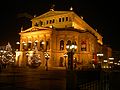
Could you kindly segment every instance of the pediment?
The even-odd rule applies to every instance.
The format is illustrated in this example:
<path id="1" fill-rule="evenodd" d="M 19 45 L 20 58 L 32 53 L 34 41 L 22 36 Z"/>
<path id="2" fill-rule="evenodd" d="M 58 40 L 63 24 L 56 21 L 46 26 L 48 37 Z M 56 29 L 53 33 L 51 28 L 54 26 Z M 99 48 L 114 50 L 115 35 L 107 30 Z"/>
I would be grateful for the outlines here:
<path id="1" fill-rule="evenodd" d="M 20 32 L 23 33 L 38 31 L 43 30 L 48 30 L 50 28 L 39 27 L 33 26 L 35 27 L 32 27 L 23 31 Z"/>

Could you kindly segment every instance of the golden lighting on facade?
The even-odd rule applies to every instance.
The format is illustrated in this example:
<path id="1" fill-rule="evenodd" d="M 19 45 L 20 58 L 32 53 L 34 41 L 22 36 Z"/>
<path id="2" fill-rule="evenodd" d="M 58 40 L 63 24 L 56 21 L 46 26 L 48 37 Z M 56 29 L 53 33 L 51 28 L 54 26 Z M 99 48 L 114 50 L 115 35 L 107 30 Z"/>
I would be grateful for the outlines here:
<path id="1" fill-rule="evenodd" d="M 32 41 L 28 41 L 28 43 L 32 43 Z"/>
<path id="2" fill-rule="evenodd" d="M 44 14 L 37 17 L 35 17 L 31 20 L 32 22 L 32 27 L 19 33 L 20 35 L 20 51 L 26 54 L 27 51 L 27 55 L 25 56 L 32 56 L 34 52 L 30 51 L 35 47 L 33 47 L 35 42 L 35 44 L 41 57 L 41 66 L 43 65 L 44 67 L 45 63 L 45 58 L 43 53 L 47 50 L 50 55 L 51 56 L 48 62 L 49 66 L 61 67 L 65 67 L 64 62 L 65 64 L 64 56 L 63 56 L 66 52 L 66 48 L 73 49 L 77 49 L 75 54 L 77 62 L 81 63 L 80 61 L 84 60 L 83 65 L 85 64 L 88 65 L 88 61 L 94 59 L 93 53 L 97 53 L 97 52 L 99 48 L 97 47 L 100 47 L 99 44 L 102 45 L 102 36 L 91 27 L 84 21 L 83 22 L 83 17 L 80 17 L 72 11 L 73 9 L 71 6 L 70 11 L 51 11 L 47 12 Z M 73 39 L 75 40 L 76 44 L 77 45 L 67 46 L 66 44 L 73 41 Z M 27 57 L 22 57 L 26 55 L 21 55 L 20 54 L 20 59 L 25 61 Z M 97 56 L 103 56 L 103 54 L 97 54 Z M 85 45 L 81 45 L 83 40 L 84 44 Z M 15 53 L 17 54 L 19 53 Z M 82 47 L 83 46 L 85 47 Z"/>
<path id="3" fill-rule="evenodd" d="M 35 42 L 38 42 L 38 40 L 35 40 Z"/>

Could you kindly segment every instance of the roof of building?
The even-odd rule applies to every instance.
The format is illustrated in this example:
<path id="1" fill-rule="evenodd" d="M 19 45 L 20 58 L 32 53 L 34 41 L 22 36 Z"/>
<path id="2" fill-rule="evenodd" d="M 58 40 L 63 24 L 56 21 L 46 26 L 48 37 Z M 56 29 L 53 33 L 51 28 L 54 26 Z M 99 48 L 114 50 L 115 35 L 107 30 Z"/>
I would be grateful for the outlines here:
<path id="1" fill-rule="evenodd" d="M 39 16 L 33 18 L 31 21 L 35 19 L 37 19 L 49 17 L 53 16 L 58 15 L 64 14 L 73 13 L 73 11 L 49 11 Z"/>
<path id="2" fill-rule="evenodd" d="M 38 21 L 36 20 L 40 21 L 38 20 L 49 17 L 53 17 L 59 15 L 65 16 L 63 15 L 67 14 L 68 16 L 68 14 L 72 16 L 70 17 L 74 20 L 70 22 L 74 22 L 72 23 L 73 25 L 73 27 L 78 27 L 76 28 L 81 30 L 81 28 L 86 31 L 90 31 L 89 32 L 94 34 L 97 38 L 99 43 L 102 44 L 104 44 L 102 42 L 102 38 L 103 38 L 98 32 L 86 23 L 83 19 L 84 18 L 81 18 L 75 13 L 71 10 L 69 11 L 57 11 L 51 10 L 39 16 L 35 17 L 32 19 L 30 20 L 33 21 Z M 39 28 L 39 30 L 42 29 L 40 30 L 48 29 L 48 28 L 37 26 L 39 27 L 32 27 L 24 31 L 21 32 L 26 32 L 38 30 Z"/>

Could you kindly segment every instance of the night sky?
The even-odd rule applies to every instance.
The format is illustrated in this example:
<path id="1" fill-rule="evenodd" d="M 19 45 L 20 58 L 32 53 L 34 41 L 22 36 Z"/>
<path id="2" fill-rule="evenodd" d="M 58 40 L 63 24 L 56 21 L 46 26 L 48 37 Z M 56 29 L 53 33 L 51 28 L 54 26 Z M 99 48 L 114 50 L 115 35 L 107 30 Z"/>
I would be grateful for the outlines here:
<path id="1" fill-rule="evenodd" d="M 9 41 L 14 48 L 15 42 L 19 40 L 19 35 L 21 24 L 19 23 L 23 23 L 18 16 L 19 14 L 23 13 L 27 13 L 33 16 L 33 15 L 37 15 L 38 16 L 44 13 L 48 12 L 52 5 L 55 4 L 55 10 L 70 10 L 68 9 L 72 6 L 73 7 L 73 11 L 79 16 L 83 16 L 84 17 L 84 21 L 89 24 L 89 25 L 95 29 L 96 28 L 99 33 L 103 36 L 103 43 L 108 45 L 114 50 L 120 50 L 119 37 L 119 22 L 120 18 L 118 12 L 119 14 L 119 4 L 117 0 L 113 2 L 114 1 L 105 2 L 105 0 L 101 1 L 103 0 L 16 0 L 16 2 L 6 1 L 1 3 L 0 10 L 1 10 L 0 15 L 0 21 L 1 19 L 0 28 L 0 46 L 5 45 L 6 45 Z"/>

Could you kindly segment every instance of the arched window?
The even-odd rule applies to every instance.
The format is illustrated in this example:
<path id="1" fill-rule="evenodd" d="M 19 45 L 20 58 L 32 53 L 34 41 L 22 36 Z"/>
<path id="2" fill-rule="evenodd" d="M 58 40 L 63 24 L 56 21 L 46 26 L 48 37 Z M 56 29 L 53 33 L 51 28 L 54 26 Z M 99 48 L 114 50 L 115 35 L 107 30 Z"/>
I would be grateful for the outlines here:
<path id="1" fill-rule="evenodd" d="M 86 51 L 86 42 L 87 41 L 83 40 L 81 42 L 81 51 Z"/>
<path id="2" fill-rule="evenodd" d="M 27 48 L 27 43 L 22 43 L 23 48 L 26 52 Z"/>
<path id="3" fill-rule="evenodd" d="M 43 22 L 41 21 L 39 21 L 39 26 L 42 26 L 43 24 Z"/>
<path id="4" fill-rule="evenodd" d="M 60 42 L 60 50 L 64 50 L 64 41 L 62 39 Z"/>
<path id="5" fill-rule="evenodd" d="M 31 42 L 28 42 L 27 46 L 28 44 L 28 50 L 32 49 L 31 48 Z"/>
<path id="6" fill-rule="evenodd" d="M 38 45 L 38 41 L 37 39 L 34 43 L 37 47 Z"/>
<path id="7" fill-rule="evenodd" d="M 42 39 L 40 42 L 40 50 L 44 49 L 44 41 Z"/>
<path id="8" fill-rule="evenodd" d="M 38 26 L 40 24 L 36 23 L 35 24 L 34 26 Z"/>
<path id="9" fill-rule="evenodd" d="M 67 44 L 70 45 L 71 43 L 70 39 L 69 41 L 68 39 Z"/>

